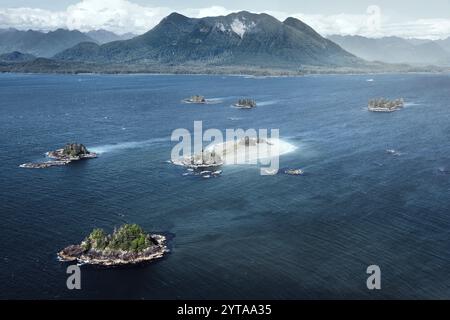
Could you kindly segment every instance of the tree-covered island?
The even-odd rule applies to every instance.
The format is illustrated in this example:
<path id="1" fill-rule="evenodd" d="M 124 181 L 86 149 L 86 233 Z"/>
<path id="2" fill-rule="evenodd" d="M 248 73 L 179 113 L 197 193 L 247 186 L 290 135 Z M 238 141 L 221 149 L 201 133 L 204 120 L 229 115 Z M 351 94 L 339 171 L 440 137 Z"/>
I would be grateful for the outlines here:
<path id="1" fill-rule="evenodd" d="M 161 258 L 168 250 L 166 244 L 166 237 L 162 235 L 152 234 L 147 234 L 138 224 L 124 224 L 111 234 L 107 234 L 103 229 L 95 229 L 78 245 L 72 245 L 67 247 L 58 253 L 58 256 L 61 261 L 77 261 L 81 263 L 94 264 L 107 266 L 133 264 L 149 261 L 154 259 Z"/>
<path id="2" fill-rule="evenodd" d="M 97 154 L 88 150 L 83 144 L 75 143 L 67 143 L 63 148 L 52 151 L 46 152 L 46 156 L 52 160 L 42 162 L 30 163 L 21 164 L 19 167 L 24 168 L 46 168 L 54 166 L 61 166 L 66 165 L 74 161 L 78 161 L 84 159 L 89 159 L 96 158 Z"/>
<path id="3" fill-rule="evenodd" d="M 207 102 L 207 101 L 204 96 L 199 95 L 195 95 L 188 98 L 187 98 L 183 100 L 185 103 L 202 104 L 206 104 Z"/>
<path id="4" fill-rule="evenodd" d="M 383 98 L 378 98 L 380 99 L 374 99 L 370 100 L 368 106 L 368 110 L 374 112 L 393 112 L 399 110 L 404 107 L 404 102 L 403 98 L 392 100 L 387 99 Z"/>
<path id="5" fill-rule="evenodd" d="M 256 101 L 252 99 L 246 98 L 242 99 L 239 99 L 237 103 L 236 103 L 233 105 L 237 108 L 244 109 L 248 109 L 255 108 L 256 106 Z"/>

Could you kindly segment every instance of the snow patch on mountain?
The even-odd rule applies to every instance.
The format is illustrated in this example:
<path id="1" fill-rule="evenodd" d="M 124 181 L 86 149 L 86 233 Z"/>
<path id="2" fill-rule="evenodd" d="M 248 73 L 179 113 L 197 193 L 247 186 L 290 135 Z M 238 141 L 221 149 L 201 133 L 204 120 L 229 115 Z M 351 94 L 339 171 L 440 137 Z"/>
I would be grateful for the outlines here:
<path id="1" fill-rule="evenodd" d="M 223 23 L 216 23 L 215 27 L 221 31 L 221 32 L 225 32 L 228 31 L 225 27 Z"/>
<path id="2" fill-rule="evenodd" d="M 256 24 L 253 21 L 249 23 L 248 22 L 244 22 L 238 19 L 235 19 L 231 24 L 231 28 L 233 32 L 240 36 L 241 40 L 243 38 L 245 33 L 252 29 Z"/>

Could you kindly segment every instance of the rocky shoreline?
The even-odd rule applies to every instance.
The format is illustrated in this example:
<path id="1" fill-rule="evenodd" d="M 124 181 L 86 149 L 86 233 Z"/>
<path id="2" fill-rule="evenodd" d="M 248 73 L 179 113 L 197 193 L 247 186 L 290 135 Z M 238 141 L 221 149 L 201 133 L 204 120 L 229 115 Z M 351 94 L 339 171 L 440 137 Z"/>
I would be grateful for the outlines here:
<path id="1" fill-rule="evenodd" d="M 240 109 L 251 109 L 256 107 L 256 101 L 252 99 L 239 99 L 233 106 Z"/>
<path id="2" fill-rule="evenodd" d="M 68 246 L 57 253 L 58 259 L 63 262 L 71 262 L 75 261 L 82 264 L 88 264 L 104 266 L 116 266 L 143 263 L 151 261 L 163 257 L 165 253 L 169 251 L 166 244 L 166 237 L 158 234 L 147 234 L 139 225 L 133 224 L 125 224 L 118 228 L 115 228 L 113 233 L 108 234 L 102 229 L 94 229 L 80 244 Z"/>
<path id="3" fill-rule="evenodd" d="M 189 98 L 183 99 L 183 102 L 193 104 L 206 104 L 207 102 L 207 101 L 204 96 L 198 95 L 194 95 Z"/>
<path id="4" fill-rule="evenodd" d="M 48 168 L 54 166 L 61 166 L 66 165 L 72 161 L 57 161 L 51 160 L 53 161 L 48 161 L 36 163 L 25 163 L 18 166 L 21 168 L 35 169 L 39 169 Z"/>
<path id="5" fill-rule="evenodd" d="M 301 169 L 288 169 L 284 170 L 284 173 L 288 175 L 292 175 L 297 176 L 305 174 L 303 173 L 305 172 Z"/>
<path id="6" fill-rule="evenodd" d="M 63 262 L 70 262 L 77 261 L 77 263 L 106 266 L 116 266 L 133 264 L 137 264 L 150 261 L 161 258 L 169 251 L 166 245 L 166 237 L 162 235 L 151 235 L 150 237 L 155 241 L 154 245 L 140 252 L 136 252 L 121 250 L 114 251 L 106 250 L 99 250 L 93 249 L 85 250 L 82 245 L 71 245 L 58 252 L 58 259 Z"/>
<path id="7" fill-rule="evenodd" d="M 382 98 L 378 98 L 380 99 L 374 99 L 369 101 L 368 108 L 369 111 L 374 112 L 394 112 L 403 108 L 404 106 L 404 102 L 403 98 L 398 99 L 394 100 L 390 100 Z"/>
<path id="8" fill-rule="evenodd" d="M 78 161 L 84 159 L 89 159 L 96 158 L 98 154 L 88 151 L 83 144 L 69 143 L 63 148 L 52 151 L 46 152 L 46 156 L 52 160 L 41 162 L 37 162 L 25 163 L 18 166 L 21 168 L 40 169 L 55 166 L 61 166 L 66 165 L 74 161 Z"/>

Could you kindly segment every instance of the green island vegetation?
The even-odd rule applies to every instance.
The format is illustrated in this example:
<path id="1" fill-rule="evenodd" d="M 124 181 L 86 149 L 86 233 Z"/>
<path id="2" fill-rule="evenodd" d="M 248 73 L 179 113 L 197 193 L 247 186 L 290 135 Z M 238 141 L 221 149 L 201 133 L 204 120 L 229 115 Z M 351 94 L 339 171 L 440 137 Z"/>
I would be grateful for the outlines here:
<path id="1" fill-rule="evenodd" d="M 149 235 L 145 233 L 143 229 L 138 224 L 124 224 L 113 232 L 112 234 L 108 234 L 102 229 L 97 228 L 93 230 L 89 236 L 85 238 L 81 245 L 84 250 L 109 251 L 107 252 L 121 251 L 141 252 L 153 245 L 154 243 Z"/>
<path id="2" fill-rule="evenodd" d="M 251 108 L 256 107 L 256 101 L 252 99 L 245 98 L 243 99 L 239 99 L 237 103 L 235 105 L 239 107 Z"/>
<path id="3" fill-rule="evenodd" d="M 188 100 L 189 102 L 198 103 L 206 103 L 206 100 L 204 96 L 198 95 L 193 95 L 195 96 L 191 96 Z"/>
<path id="4" fill-rule="evenodd" d="M 87 149 L 83 144 L 75 143 L 69 143 L 65 145 L 63 149 L 62 154 L 67 156 L 76 157 L 81 155 L 85 155 L 90 153 Z"/>
<path id="5" fill-rule="evenodd" d="M 19 167 L 24 168 L 46 168 L 54 166 L 60 166 L 69 164 L 73 161 L 77 161 L 83 159 L 89 159 L 96 158 L 97 154 L 88 150 L 83 144 L 77 143 L 67 143 L 63 148 L 52 151 L 47 152 L 45 155 L 53 160 L 41 162 L 34 162 L 21 164 Z"/>
<path id="6" fill-rule="evenodd" d="M 166 237 L 163 235 L 145 233 L 143 229 L 137 224 L 126 224 L 114 229 L 113 233 L 108 234 L 102 229 L 96 228 L 79 244 L 71 245 L 58 252 L 57 255 L 60 261 L 77 261 L 81 263 L 109 266 L 131 264 L 135 264 L 161 258 L 169 251 L 166 245 Z"/>
<path id="7" fill-rule="evenodd" d="M 392 112 L 400 109 L 404 107 L 404 102 L 403 98 L 392 100 L 387 99 L 383 98 L 378 98 L 380 99 L 373 99 L 369 101 L 368 107 L 369 111 L 380 112 Z"/>

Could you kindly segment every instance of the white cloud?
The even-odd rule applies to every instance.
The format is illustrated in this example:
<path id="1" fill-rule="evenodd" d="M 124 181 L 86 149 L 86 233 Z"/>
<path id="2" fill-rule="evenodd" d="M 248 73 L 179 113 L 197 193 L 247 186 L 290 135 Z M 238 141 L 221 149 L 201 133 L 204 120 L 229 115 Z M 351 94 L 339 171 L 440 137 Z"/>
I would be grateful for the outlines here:
<path id="1" fill-rule="evenodd" d="M 82 0 L 63 11 L 53 11 L 34 8 L 0 8 L 0 28 L 8 28 L 50 30 L 58 28 L 78 29 L 82 31 L 97 29 L 104 29 L 119 33 L 133 32 L 138 33 L 144 33 L 156 25 L 164 17 L 174 11 L 167 7 L 153 7 L 140 5 L 127 0 Z M 331 15 L 291 13 L 276 11 L 265 11 L 281 20 L 291 16 L 301 19 L 323 35 L 337 34 L 346 35 L 359 35 L 372 37 L 391 36 L 426 38 L 444 38 L 450 36 L 450 19 L 422 19 L 398 23 L 392 22 L 388 16 L 383 15 L 381 9 L 377 6 L 369 6 L 367 12 L 359 14 L 347 14 L 343 13 Z M 219 6 L 213 6 L 204 8 L 189 8 L 178 11 L 188 16 L 195 17 L 225 15 L 239 10 L 232 10 Z"/>
<path id="2" fill-rule="evenodd" d="M 64 13 L 60 12 L 51 12 L 46 10 L 27 8 L 16 8 L 12 9 L 0 9 L 0 28 L 13 27 L 23 29 L 27 28 L 46 29 L 52 29 L 63 26 L 65 21 L 65 17 Z"/>
<path id="3" fill-rule="evenodd" d="M 338 34 L 343 35 L 359 35 L 369 37 L 397 36 L 407 38 L 437 39 L 450 37 L 450 19 L 420 19 L 412 21 L 397 23 L 392 22 L 388 16 L 383 15 L 380 7 L 372 5 L 368 7 L 366 14 L 357 15 L 353 14 L 321 15 L 316 15 L 292 14 L 291 16 L 298 18 L 311 26 L 318 32 L 324 35 Z"/>
<path id="4" fill-rule="evenodd" d="M 147 31 L 156 25 L 162 18 L 171 13 L 170 8 L 162 7 L 150 7 L 142 6 L 126 0 L 83 0 L 78 3 L 70 6 L 64 11 L 58 12 L 33 8 L 22 8 L 0 9 L 0 28 L 12 27 L 20 29 L 33 29 L 48 30 L 58 28 L 78 29 L 82 31 L 86 31 L 100 28 L 119 33 L 133 32 L 138 33 L 142 33 Z"/>
<path id="5" fill-rule="evenodd" d="M 418 20 L 400 24 L 390 24 L 384 27 L 384 32 L 388 35 L 395 35 L 407 38 L 437 39 L 441 39 L 450 36 L 450 19 L 420 19 Z"/>
<path id="6" fill-rule="evenodd" d="M 299 13 L 291 15 L 308 24 L 318 32 L 324 35 L 338 34 L 345 35 L 360 35 L 372 37 L 384 36 L 382 26 L 387 22 L 387 18 L 382 16 L 381 9 L 377 6 L 368 6 L 366 14 L 346 14 L 344 13 L 332 15 L 307 15 Z"/>
<path id="7" fill-rule="evenodd" d="M 194 9 L 190 9 L 182 10 L 182 13 L 187 15 L 187 16 L 200 18 L 201 17 L 220 16 L 224 16 L 229 14 L 233 12 L 233 11 L 220 6 L 211 6 L 213 7 Z"/>
<path id="8" fill-rule="evenodd" d="M 117 32 L 130 32 L 132 31 L 141 33 L 147 31 L 169 13 L 171 9 L 158 7 L 153 8 L 149 7 L 144 7 L 125 0 L 84 0 L 76 4 L 68 7 L 66 13 L 66 26 L 70 29 L 88 30 L 101 28 Z"/>

